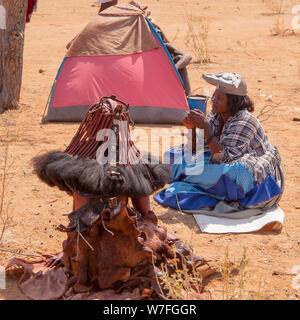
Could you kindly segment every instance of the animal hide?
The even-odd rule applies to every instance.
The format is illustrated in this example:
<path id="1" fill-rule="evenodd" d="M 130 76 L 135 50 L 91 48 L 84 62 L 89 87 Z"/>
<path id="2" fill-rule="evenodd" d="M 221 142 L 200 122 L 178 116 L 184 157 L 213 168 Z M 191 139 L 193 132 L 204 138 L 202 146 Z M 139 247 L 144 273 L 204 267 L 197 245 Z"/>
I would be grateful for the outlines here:
<path id="1" fill-rule="evenodd" d="M 69 214 L 70 224 L 65 227 L 61 225 L 59 230 L 67 232 L 67 238 L 63 243 L 63 251 L 60 255 L 46 258 L 44 265 L 39 260 L 36 265 L 27 263 L 23 260 L 13 259 L 7 267 L 18 264 L 24 267 L 26 276 L 22 277 L 20 285 L 23 292 L 32 299 L 98 299 L 115 299 L 119 296 L 131 299 L 163 299 L 166 294 L 161 278 L 161 265 L 167 266 L 170 272 L 174 271 L 174 263 L 176 259 L 177 269 L 186 266 L 188 270 L 196 270 L 200 267 L 205 267 L 206 276 L 214 272 L 204 260 L 194 256 L 190 249 L 177 238 L 169 234 L 166 229 L 158 225 L 156 216 L 152 213 L 142 217 L 136 210 L 128 206 L 126 197 L 119 197 L 108 201 L 96 200 Z M 56 267 L 50 269 L 51 265 Z"/>

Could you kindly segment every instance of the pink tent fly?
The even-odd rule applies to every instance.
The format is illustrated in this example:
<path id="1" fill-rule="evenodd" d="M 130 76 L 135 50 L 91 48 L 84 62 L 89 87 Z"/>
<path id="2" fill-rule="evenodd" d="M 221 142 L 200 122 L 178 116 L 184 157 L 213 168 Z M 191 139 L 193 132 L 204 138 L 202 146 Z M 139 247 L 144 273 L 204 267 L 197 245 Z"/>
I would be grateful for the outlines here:
<path id="1" fill-rule="evenodd" d="M 122 4 L 108 8 L 91 20 L 88 24 L 67 46 L 68 50 L 59 69 L 51 91 L 48 103 L 48 111 L 44 121 L 63 121 L 78 122 L 82 120 L 90 106 L 98 102 L 102 96 L 116 95 L 119 99 L 130 104 L 130 111 L 133 121 L 141 123 L 162 123 L 176 124 L 180 123 L 184 113 L 188 108 L 188 104 L 180 76 L 165 46 L 155 28 L 145 16 L 143 11 L 134 6 Z"/>

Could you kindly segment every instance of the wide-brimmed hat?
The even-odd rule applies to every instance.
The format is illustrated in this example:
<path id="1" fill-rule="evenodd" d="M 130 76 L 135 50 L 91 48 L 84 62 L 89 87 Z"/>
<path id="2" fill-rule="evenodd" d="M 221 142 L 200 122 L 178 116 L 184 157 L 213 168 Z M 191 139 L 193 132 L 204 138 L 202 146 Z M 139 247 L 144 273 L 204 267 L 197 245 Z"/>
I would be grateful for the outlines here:
<path id="1" fill-rule="evenodd" d="M 205 81 L 211 84 L 216 86 L 217 89 L 224 93 L 242 96 L 246 96 L 247 94 L 247 86 L 245 81 L 242 77 L 242 76 L 236 73 L 218 72 L 220 73 L 212 74 L 203 74 L 202 77 Z"/>

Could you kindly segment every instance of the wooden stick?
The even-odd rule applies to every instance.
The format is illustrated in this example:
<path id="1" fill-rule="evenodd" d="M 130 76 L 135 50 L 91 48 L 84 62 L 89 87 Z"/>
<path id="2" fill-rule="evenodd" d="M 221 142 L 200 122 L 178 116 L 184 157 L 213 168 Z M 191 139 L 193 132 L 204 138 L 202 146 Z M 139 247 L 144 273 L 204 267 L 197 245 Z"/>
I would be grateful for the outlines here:
<path id="1" fill-rule="evenodd" d="M 0 249 L 0 251 L 13 253 L 14 254 L 26 256 L 38 257 L 40 258 L 43 256 L 41 255 L 37 255 L 29 254 L 19 253 L 12 250 L 6 249 Z"/>
<path id="2" fill-rule="evenodd" d="M 271 117 L 272 117 L 274 113 L 276 108 L 280 106 L 283 103 L 281 102 L 276 105 L 273 105 L 269 104 L 265 105 L 259 113 L 258 113 L 257 117 L 259 120 L 259 117 L 264 116 L 266 116 L 266 118 L 259 121 L 262 122 L 263 122 L 267 120 Z M 269 107 L 271 108 L 268 110 L 266 110 L 268 106 Z M 273 112 L 270 115 L 270 113 L 272 110 Z"/>

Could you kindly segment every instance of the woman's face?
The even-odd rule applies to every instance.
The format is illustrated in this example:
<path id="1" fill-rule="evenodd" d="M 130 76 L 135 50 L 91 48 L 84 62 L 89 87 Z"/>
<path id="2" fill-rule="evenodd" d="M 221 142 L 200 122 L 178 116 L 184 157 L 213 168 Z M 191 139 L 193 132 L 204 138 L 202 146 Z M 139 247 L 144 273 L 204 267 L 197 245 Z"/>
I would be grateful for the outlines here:
<path id="1" fill-rule="evenodd" d="M 216 89 L 212 97 L 212 111 L 217 114 L 224 113 L 228 113 L 227 96 L 226 94 Z"/>

